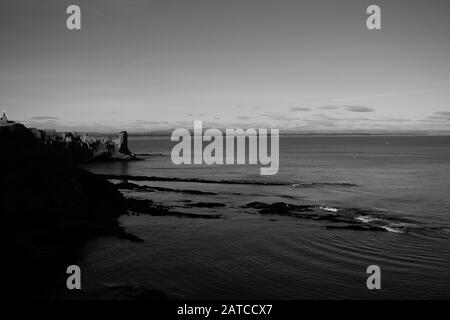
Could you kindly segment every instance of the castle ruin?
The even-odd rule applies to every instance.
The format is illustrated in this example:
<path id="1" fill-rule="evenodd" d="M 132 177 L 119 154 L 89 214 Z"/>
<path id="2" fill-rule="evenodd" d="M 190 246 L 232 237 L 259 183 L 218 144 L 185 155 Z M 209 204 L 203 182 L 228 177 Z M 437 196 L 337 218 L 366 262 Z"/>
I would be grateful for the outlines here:
<path id="1" fill-rule="evenodd" d="M 128 148 L 128 135 L 126 131 L 121 131 L 118 136 L 103 135 L 74 132 L 57 132 L 51 129 L 43 130 L 35 128 L 27 128 L 34 136 L 37 139 L 54 150 L 68 155 L 73 159 L 79 161 L 104 160 L 133 160 L 137 158 Z M 5 111 L 0 119 L 0 126 L 9 126 L 18 125 L 18 123 L 8 120 Z"/>
<path id="2" fill-rule="evenodd" d="M 126 131 L 121 131 L 117 137 L 111 137 L 107 135 L 102 135 L 72 132 L 57 132 L 53 130 L 43 130 L 31 129 L 34 135 L 48 145 L 55 149 L 61 149 L 71 154 L 72 158 L 77 160 L 88 161 L 97 159 L 108 160 L 130 160 L 135 158 L 135 156 L 128 148 L 128 136 Z"/>

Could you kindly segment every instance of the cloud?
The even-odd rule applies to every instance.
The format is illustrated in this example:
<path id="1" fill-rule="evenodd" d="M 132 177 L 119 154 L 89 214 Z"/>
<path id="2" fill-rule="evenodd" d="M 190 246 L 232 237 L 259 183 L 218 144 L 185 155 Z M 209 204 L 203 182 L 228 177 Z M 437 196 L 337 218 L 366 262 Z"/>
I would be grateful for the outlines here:
<path id="1" fill-rule="evenodd" d="M 266 118 L 271 120 L 285 122 L 285 121 L 289 121 L 298 120 L 297 118 L 293 118 L 292 116 L 285 115 L 278 113 L 272 112 L 274 113 L 266 113 L 260 114 L 260 117 Z"/>
<path id="2" fill-rule="evenodd" d="M 137 125 L 154 125 L 165 124 L 169 124 L 169 122 L 167 121 L 149 121 L 141 120 L 137 120 L 131 123 L 133 125 L 139 124 Z"/>
<path id="3" fill-rule="evenodd" d="M 205 116 L 205 114 L 199 113 L 196 114 L 192 113 L 186 113 L 187 116 L 192 117 L 201 117 Z"/>
<path id="4" fill-rule="evenodd" d="M 317 108 L 319 109 L 326 110 L 334 110 L 341 109 L 341 108 L 351 112 L 371 112 L 375 111 L 375 109 L 368 107 L 364 106 L 352 105 L 340 105 L 342 106 L 334 105 L 329 105 L 325 106 L 321 106 Z"/>
<path id="5" fill-rule="evenodd" d="M 448 119 L 440 118 L 431 116 L 423 119 L 419 119 L 418 121 L 420 122 L 429 123 L 447 123 L 450 119 Z"/>
<path id="6" fill-rule="evenodd" d="M 318 109 L 329 110 L 334 110 L 339 109 L 339 106 L 321 106 L 319 107 L 318 108 Z"/>
<path id="7" fill-rule="evenodd" d="M 24 117 L 23 122 L 26 126 L 46 129 L 51 128 L 58 126 L 58 125 L 60 118 L 51 116 L 33 116 L 35 117 L 25 118 Z"/>
<path id="8" fill-rule="evenodd" d="M 61 119 L 57 117 L 47 116 L 37 116 L 29 118 L 29 120 L 46 121 L 55 121 Z"/>
<path id="9" fill-rule="evenodd" d="M 422 122 L 428 122 L 441 123 L 450 121 L 450 111 L 437 111 L 439 112 L 434 112 L 433 115 L 427 117 L 418 121 Z"/>
<path id="10" fill-rule="evenodd" d="M 436 112 L 435 111 L 434 116 L 429 117 L 429 118 L 436 119 L 445 119 L 450 120 L 450 111 L 438 111 L 440 112 Z"/>
<path id="11" fill-rule="evenodd" d="M 236 118 L 240 120 L 245 120 L 243 121 L 249 120 L 252 118 L 249 116 L 237 116 Z"/>
<path id="12" fill-rule="evenodd" d="M 311 110 L 310 108 L 298 107 L 291 107 L 289 110 L 293 112 L 298 111 L 307 111 Z"/>
<path id="13" fill-rule="evenodd" d="M 363 106 L 343 106 L 347 111 L 354 112 L 371 112 L 375 111 L 374 109 L 369 107 Z"/>

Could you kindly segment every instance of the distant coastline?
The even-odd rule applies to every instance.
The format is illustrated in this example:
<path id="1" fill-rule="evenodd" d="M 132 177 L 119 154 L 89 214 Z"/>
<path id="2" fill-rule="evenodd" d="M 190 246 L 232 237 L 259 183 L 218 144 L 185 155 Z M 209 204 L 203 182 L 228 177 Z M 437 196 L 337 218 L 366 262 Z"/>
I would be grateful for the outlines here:
<path id="1" fill-rule="evenodd" d="M 310 137 L 319 136 L 317 137 L 324 136 L 328 137 L 331 136 L 450 136 L 450 130 L 446 131 L 422 131 L 400 132 L 382 132 L 378 133 L 374 132 L 355 132 L 341 133 L 309 132 L 295 132 L 291 133 L 285 132 L 280 131 L 280 137 L 305 137 L 312 136 Z M 144 133 L 136 132 L 129 132 L 129 137 L 166 137 L 170 139 L 171 131 L 162 131 L 142 132 Z"/>

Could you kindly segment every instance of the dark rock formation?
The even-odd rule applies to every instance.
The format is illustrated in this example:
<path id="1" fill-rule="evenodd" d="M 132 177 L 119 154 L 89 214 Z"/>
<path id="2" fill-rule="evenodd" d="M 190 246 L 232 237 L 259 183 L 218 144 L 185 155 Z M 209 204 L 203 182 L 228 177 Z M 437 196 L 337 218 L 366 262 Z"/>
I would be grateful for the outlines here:
<path id="1" fill-rule="evenodd" d="M 186 205 L 186 207 L 201 208 L 215 208 L 226 207 L 226 204 L 222 203 L 206 202 L 200 202 L 196 203 L 191 203 Z"/>
<path id="2" fill-rule="evenodd" d="M 71 159 L 57 152 L 37 139 L 29 130 L 20 124 L 13 123 L 0 126 L 0 146 L 1 150 L 0 161 L 1 176 L 0 183 L 0 221 L 3 228 L 0 238 L 3 248 L 1 270 L 3 276 L 2 289 L 12 296 L 39 298 L 49 298 L 61 289 L 65 289 L 66 266 L 75 264 L 79 241 L 103 233 L 111 233 L 125 235 L 116 223 L 116 218 L 125 212 L 123 197 L 114 185 L 105 180 L 77 167 Z"/>
<path id="3" fill-rule="evenodd" d="M 99 175 L 106 179 L 110 179 L 128 181 L 128 180 L 135 181 L 156 181 L 179 182 L 204 183 L 205 184 L 226 184 L 249 185 L 263 185 L 270 186 L 268 185 L 277 186 L 281 186 L 292 185 L 287 182 L 266 182 L 262 181 L 228 180 L 215 180 L 205 179 L 189 178 L 167 177 L 143 176 L 120 175 L 108 174 Z"/>
<path id="4" fill-rule="evenodd" d="M 251 202 L 244 206 L 244 208 L 249 208 L 258 209 L 260 214 L 271 214 L 291 216 L 299 216 L 303 217 L 304 216 L 297 213 L 304 212 L 309 212 L 314 211 L 314 206 L 310 205 L 298 205 L 290 204 L 282 202 L 277 202 L 269 204 L 260 202 Z"/>
<path id="5" fill-rule="evenodd" d="M 417 232 L 417 224 L 412 220 L 390 214 L 386 214 L 380 211 L 372 209 L 354 208 L 332 208 L 316 205 L 300 205 L 281 202 L 270 203 L 256 202 L 251 202 L 241 207 L 253 210 L 246 213 L 253 213 L 254 210 L 260 214 L 265 215 L 274 215 L 291 217 L 301 219 L 327 222 L 332 224 L 325 227 L 329 229 L 363 231 L 374 231 L 402 233 L 409 231 L 406 225 L 410 225 L 414 226 Z"/>
<path id="6" fill-rule="evenodd" d="M 138 185 L 133 183 L 127 182 L 122 182 L 115 185 L 120 189 L 126 189 L 142 191 L 150 192 L 159 191 L 167 192 L 182 193 L 194 195 L 216 195 L 217 193 L 205 191 L 196 190 L 184 189 L 175 189 L 171 188 L 159 187 L 143 185 Z"/>
<path id="7" fill-rule="evenodd" d="M 128 135 L 126 131 L 121 131 L 119 134 L 118 148 L 118 152 L 122 154 L 128 155 L 132 153 L 130 151 L 128 148 Z"/>
<path id="8" fill-rule="evenodd" d="M 136 199 L 127 198 L 126 200 L 127 206 L 131 212 L 138 214 L 144 214 L 154 216 L 170 216 L 184 218 L 191 218 L 214 219 L 224 219 L 220 214 L 195 214 L 177 211 L 173 211 L 170 207 L 157 204 L 150 200 Z"/>

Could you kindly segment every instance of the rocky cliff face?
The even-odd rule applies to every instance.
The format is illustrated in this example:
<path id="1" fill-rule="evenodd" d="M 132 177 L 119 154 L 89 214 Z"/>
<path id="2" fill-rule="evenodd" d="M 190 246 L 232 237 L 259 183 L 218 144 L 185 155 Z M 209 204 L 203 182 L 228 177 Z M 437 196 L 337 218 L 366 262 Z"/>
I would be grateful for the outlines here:
<path id="1" fill-rule="evenodd" d="M 18 124 L 0 128 L 0 146 L 2 153 L 0 160 L 0 167 L 2 179 L 0 181 L 0 197 L 1 219 L 15 220 L 20 215 L 34 226 L 39 223 L 48 226 L 64 225 L 68 222 L 77 223 L 82 223 L 113 218 L 118 216 L 121 212 L 122 196 L 111 183 L 77 167 L 71 160 L 52 150 L 35 139 L 33 135 L 23 126 Z M 35 213 L 40 210 L 45 211 L 45 215 Z"/>
<path id="2" fill-rule="evenodd" d="M 111 183 L 77 167 L 70 159 L 54 151 L 35 138 L 29 130 L 20 124 L 0 125 L 0 221 L 2 228 L 0 239 L 5 253 L 0 271 L 7 281 L 2 288 L 8 290 L 10 294 L 22 297 L 49 297 L 65 285 L 66 267 L 70 264 L 75 264 L 76 251 L 81 240 L 103 233 L 121 232 L 115 219 L 124 212 L 123 197 Z"/>

